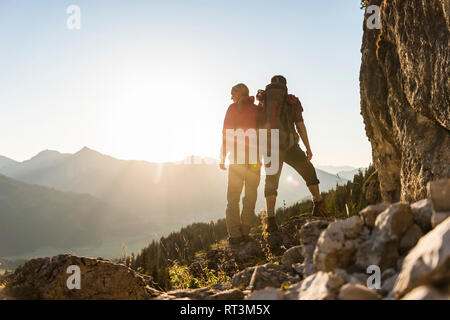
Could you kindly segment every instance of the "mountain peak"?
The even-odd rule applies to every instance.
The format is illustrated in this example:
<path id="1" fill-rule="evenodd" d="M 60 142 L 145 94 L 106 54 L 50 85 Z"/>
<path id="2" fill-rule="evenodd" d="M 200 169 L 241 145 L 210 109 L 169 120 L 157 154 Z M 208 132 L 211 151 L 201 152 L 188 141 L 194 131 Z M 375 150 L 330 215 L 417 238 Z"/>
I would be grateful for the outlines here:
<path id="1" fill-rule="evenodd" d="M 53 150 L 46 149 L 38 153 L 38 154 L 31 158 L 32 159 L 45 159 L 54 158 L 62 155 L 60 152 Z"/>
<path id="2" fill-rule="evenodd" d="M 90 152 L 95 150 L 88 148 L 90 147 L 85 146 L 78 152 Z"/>
<path id="3" fill-rule="evenodd" d="M 77 152 L 74 154 L 98 154 L 100 153 L 86 146 L 85 146 Z"/>
<path id="4" fill-rule="evenodd" d="M 88 147 L 84 146 L 84 147 L 74 154 L 73 155 L 74 157 L 79 158 L 84 158 L 91 159 L 95 158 L 102 159 L 109 157 L 99 152 Z"/>
<path id="5" fill-rule="evenodd" d="M 14 160 L 7 157 L 3 156 L 0 155 L 0 168 L 1 168 L 13 165 L 18 163 L 18 162 Z"/>

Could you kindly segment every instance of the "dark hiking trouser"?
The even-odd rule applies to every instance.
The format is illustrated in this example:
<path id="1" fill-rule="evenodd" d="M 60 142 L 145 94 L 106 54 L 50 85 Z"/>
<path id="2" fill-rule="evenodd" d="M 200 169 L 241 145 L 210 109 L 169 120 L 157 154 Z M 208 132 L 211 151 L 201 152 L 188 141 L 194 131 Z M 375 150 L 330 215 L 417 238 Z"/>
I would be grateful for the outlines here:
<path id="1" fill-rule="evenodd" d="M 255 215 L 255 206 L 257 198 L 257 191 L 260 181 L 260 165 L 230 164 L 228 171 L 227 206 L 226 211 L 226 220 L 228 233 L 231 238 L 236 238 L 247 235 L 249 234 L 250 228 Z M 242 213 L 241 215 L 239 206 L 242 190 L 245 185 L 245 195 L 243 199 Z"/>
<path id="2" fill-rule="evenodd" d="M 278 195 L 277 191 L 279 183 L 280 176 L 283 165 L 284 162 L 289 165 L 295 169 L 302 177 L 305 181 L 307 186 L 316 185 L 320 183 L 316 175 L 315 169 L 311 162 L 307 162 L 307 157 L 304 151 L 297 144 L 280 155 L 279 168 L 277 174 L 273 175 L 268 175 L 266 176 L 264 193 L 266 197 L 274 195 L 276 196 Z"/>

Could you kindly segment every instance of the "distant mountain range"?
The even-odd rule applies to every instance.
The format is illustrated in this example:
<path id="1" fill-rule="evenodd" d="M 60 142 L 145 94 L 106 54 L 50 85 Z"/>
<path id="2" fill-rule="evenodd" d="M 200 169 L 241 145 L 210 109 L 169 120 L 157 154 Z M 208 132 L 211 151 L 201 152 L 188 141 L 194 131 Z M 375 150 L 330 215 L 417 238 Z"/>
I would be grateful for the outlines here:
<path id="1" fill-rule="evenodd" d="M 330 173 L 336 175 L 341 178 L 347 179 L 348 180 L 352 180 L 355 174 L 356 175 L 359 171 L 363 171 L 368 169 L 364 167 L 356 168 L 349 166 L 317 166 L 317 168 Z"/>
<path id="2" fill-rule="evenodd" d="M 174 163 L 154 163 L 130 160 L 119 160 L 85 147 L 75 154 L 63 154 L 56 151 L 45 150 L 27 161 L 19 162 L 1 157 L 0 174 L 12 178 L 1 177 L 0 210 L 4 222 L 0 228 L 9 228 L 0 236 L 1 241 L 9 245 L 0 246 L 0 256 L 41 255 L 58 250 L 65 249 L 88 255 L 98 254 L 108 257 L 121 255 L 121 244 L 125 242 L 130 252 L 141 248 L 153 239 L 159 237 L 190 223 L 214 220 L 225 216 L 227 173 L 219 169 L 212 159 L 195 159 L 195 164 L 185 161 Z M 310 196 L 306 185 L 291 167 L 285 166 L 280 181 L 278 206 L 291 204 Z M 317 173 L 323 192 L 348 181 L 337 176 L 318 169 Z M 264 177 L 260 182 L 257 210 L 264 207 Z"/>
<path id="3" fill-rule="evenodd" d="M 125 237 L 129 237 L 135 233 L 142 233 L 144 227 L 138 217 L 127 214 L 108 204 L 89 195 L 63 192 L 45 187 L 23 183 L 0 175 L 0 256 L 7 257 L 19 257 L 38 250 L 44 247 L 53 248 L 55 253 L 69 250 L 73 248 L 100 247 L 105 239 L 115 239 Z"/>
<path id="4" fill-rule="evenodd" d="M 353 180 L 354 176 L 360 172 L 364 172 L 367 168 L 360 168 L 356 169 L 347 171 L 341 171 L 336 174 L 336 176 L 349 180 Z"/>
<path id="5" fill-rule="evenodd" d="M 19 163 L 16 161 L 3 156 L 0 156 L 0 168 L 3 168 L 17 164 Z"/>

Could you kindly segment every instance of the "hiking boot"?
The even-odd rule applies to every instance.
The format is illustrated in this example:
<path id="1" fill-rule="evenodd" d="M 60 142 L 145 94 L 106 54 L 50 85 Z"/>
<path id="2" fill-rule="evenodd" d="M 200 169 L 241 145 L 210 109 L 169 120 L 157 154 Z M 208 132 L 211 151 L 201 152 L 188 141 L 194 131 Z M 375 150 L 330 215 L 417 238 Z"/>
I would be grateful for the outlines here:
<path id="1" fill-rule="evenodd" d="M 267 220 L 267 231 L 269 232 L 273 232 L 278 231 L 278 226 L 275 218 L 274 216 L 272 217 L 268 217 Z"/>
<path id="2" fill-rule="evenodd" d="M 323 199 L 319 201 L 313 201 L 313 206 L 312 215 L 318 217 L 328 217 L 329 215 L 329 213 L 326 207 L 324 200 Z"/>

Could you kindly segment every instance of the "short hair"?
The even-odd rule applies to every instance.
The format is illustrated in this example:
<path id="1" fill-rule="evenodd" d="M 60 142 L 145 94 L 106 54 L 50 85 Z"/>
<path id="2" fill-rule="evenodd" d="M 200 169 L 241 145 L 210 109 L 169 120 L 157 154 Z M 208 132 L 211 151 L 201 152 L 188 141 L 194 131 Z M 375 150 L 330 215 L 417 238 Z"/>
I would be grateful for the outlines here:
<path id="1" fill-rule="evenodd" d="M 271 82 L 272 84 L 276 83 L 280 83 L 286 85 L 287 85 L 287 81 L 285 77 L 281 75 L 276 75 L 271 78 Z"/>
<path id="2" fill-rule="evenodd" d="M 244 97 L 249 96 L 249 91 L 248 87 L 244 84 L 242 83 L 236 84 L 238 85 L 233 86 L 231 91 L 233 94 L 233 92 L 237 93 L 240 97 Z"/>

